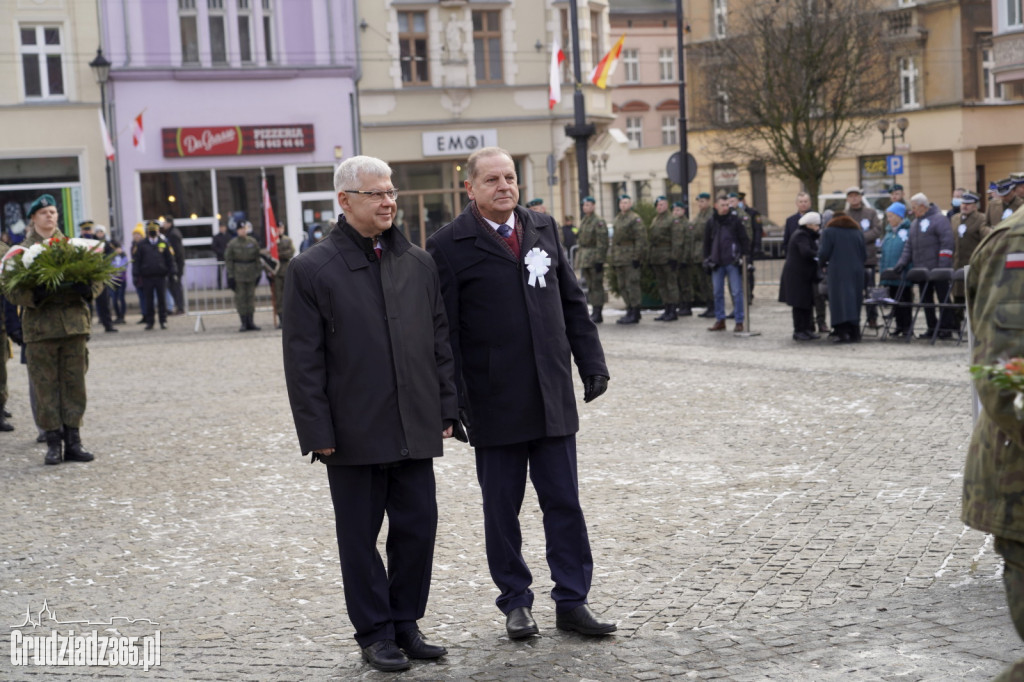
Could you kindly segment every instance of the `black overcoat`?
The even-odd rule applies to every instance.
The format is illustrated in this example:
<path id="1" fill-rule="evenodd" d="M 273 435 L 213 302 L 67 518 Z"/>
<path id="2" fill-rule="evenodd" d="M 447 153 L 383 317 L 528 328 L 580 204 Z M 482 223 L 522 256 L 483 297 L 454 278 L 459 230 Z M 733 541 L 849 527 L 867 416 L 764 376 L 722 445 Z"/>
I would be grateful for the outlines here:
<path id="1" fill-rule="evenodd" d="M 523 230 L 519 260 L 476 218 L 472 201 L 463 213 L 428 239 L 427 247 L 437 264 L 450 326 L 460 404 L 470 416 L 470 438 L 473 445 L 490 447 L 574 434 L 579 426 L 571 364 L 574 358 L 580 376 L 609 375 L 596 325 L 591 321 L 585 299 L 571 265 L 558 240 L 554 218 L 516 206 L 515 215 Z M 524 261 L 533 248 L 543 251 L 551 261 L 543 286 L 529 284 L 530 273 Z"/>
<path id="2" fill-rule="evenodd" d="M 442 456 L 442 422 L 458 418 L 452 358 L 443 300 L 433 259 L 423 250 L 412 245 L 395 226 L 381 235 L 383 258 L 378 262 L 370 245 L 365 249 L 350 236 L 348 227 L 341 224 L 326 238 L 292 259 L 286 281 L 283 327 L 284 368 L 290 403 L 302 453 L 333 447 L 336 453 L 322 459 L 327 465 L 363 465 Z"/>
<path id="3" fill-rule="evenodd" d="M 819 249 L 819 261 L 826 269 L 830 319 L 833 325 L 859 321 L 865 283 L 864 270 L 866 258 L 866 250 L 862 231 L 857 223 L 846 216 L 837 216 L 822 230 Z"/>
<path id="4" fill-rule="evenodd" d="M 820 280 L 817 257 L 819 233 L 804 226 L 799 226 L 792 234 L 789 241 L 780 286 L 779 301 L 797 308 L 812 308 L 814 304 L 814 289 L 816 282 Z"/>

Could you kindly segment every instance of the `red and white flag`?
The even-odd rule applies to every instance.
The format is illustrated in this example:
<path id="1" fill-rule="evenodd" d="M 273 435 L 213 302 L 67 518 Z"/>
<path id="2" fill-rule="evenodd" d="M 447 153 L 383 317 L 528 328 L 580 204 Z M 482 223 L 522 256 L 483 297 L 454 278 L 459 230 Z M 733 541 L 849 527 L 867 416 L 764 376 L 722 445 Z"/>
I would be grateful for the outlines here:
<path id="1" fill-rule="evenodd" d="M 143 126 L 143 113 L 141 113 L 132 120 L 132 134 L 133 146 L 141 152 L 145 152 L 146 149 Z"/>
<path id="2" fill-rule="evenodd" d="M 270 201 L 268 187 L 265 174 L 262 179 L 263 210 L 266 235 L 266 246 L 271 256 L 276 259 L 278 258 L 277 233 L 276 229 L 277 225 Z"/>
<path id="3" fill-rule="evenodd" d="M 115 157 L 115 151 L 105 120 L 102 110 L 99 110 L 99 123 L 101 131 L 101 135 L 104 145 L 106 160 L 113 160 Z"/>
<path id="4" fill-rule="evenodd" d="M 553 109 L 556 103 L 561 102 L 561 74 L 560 67 L 561 63 L 565 61 L 566 57 L 564 53 L 560 48 L 557 40 L 554 40 L 552 46 L 552 56 L 550 70 L 549 95 L 549 109 Z"/>

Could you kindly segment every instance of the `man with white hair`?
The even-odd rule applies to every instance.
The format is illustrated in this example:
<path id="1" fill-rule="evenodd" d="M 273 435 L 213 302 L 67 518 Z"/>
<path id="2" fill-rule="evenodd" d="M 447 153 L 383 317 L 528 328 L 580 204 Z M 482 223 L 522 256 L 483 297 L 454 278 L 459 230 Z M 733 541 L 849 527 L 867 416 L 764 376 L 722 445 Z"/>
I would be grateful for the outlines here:
<path id="1" fill-rule="evenodd" d="M 915 217 L 912 221 L 907 241 L 895 268 L 899 273 L 911 262 L 914 268 L 951 268 L 954 250 L 954 238 L 950 223 L 943 212 L 922 193 L 917 193 L 910 198 L 911 211 Z M 949 281 L 918 283 L 920 302 L 926 303 L 937 301 L 945 301 L 950 285 Z M 950 338 L 955 326 L 950 310 L 944 309 L 941 314 L 938 338 Z M 936 331 L 936 317 L 934 308 L 924 308 L 928 329 L 920 338 L 931 338 Z"/>

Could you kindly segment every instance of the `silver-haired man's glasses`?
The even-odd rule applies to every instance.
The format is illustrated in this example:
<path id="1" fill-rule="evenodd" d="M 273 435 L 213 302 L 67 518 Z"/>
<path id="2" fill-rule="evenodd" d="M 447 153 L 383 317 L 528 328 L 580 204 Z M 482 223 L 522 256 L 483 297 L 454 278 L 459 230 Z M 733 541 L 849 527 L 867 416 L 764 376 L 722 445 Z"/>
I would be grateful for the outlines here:
<path id="1" fill-rule="evenodd" d="M 347 193 L 358 194 L 368 196 L 373 203 L 381 203 L 385 196 L 394 202 L 397 198 L 399 190 L 397 188 L 393 188 L 385 191 L 377 190 L 370 191 L 352 190 L 342 190 Z"/>

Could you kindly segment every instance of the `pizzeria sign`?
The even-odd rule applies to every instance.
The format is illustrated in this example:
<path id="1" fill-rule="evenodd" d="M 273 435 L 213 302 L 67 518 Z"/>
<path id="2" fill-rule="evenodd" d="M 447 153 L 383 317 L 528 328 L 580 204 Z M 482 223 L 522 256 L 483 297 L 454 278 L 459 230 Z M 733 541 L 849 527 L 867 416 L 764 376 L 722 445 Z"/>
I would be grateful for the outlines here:
<path id="1" fill-rule="evenodd" d="M 223 126 L 162 128 L 163 157 L 168 158 L 277 154 L 311 152 L 315 149 L 314 128 L 311 123 L 285 126 Z"/>

